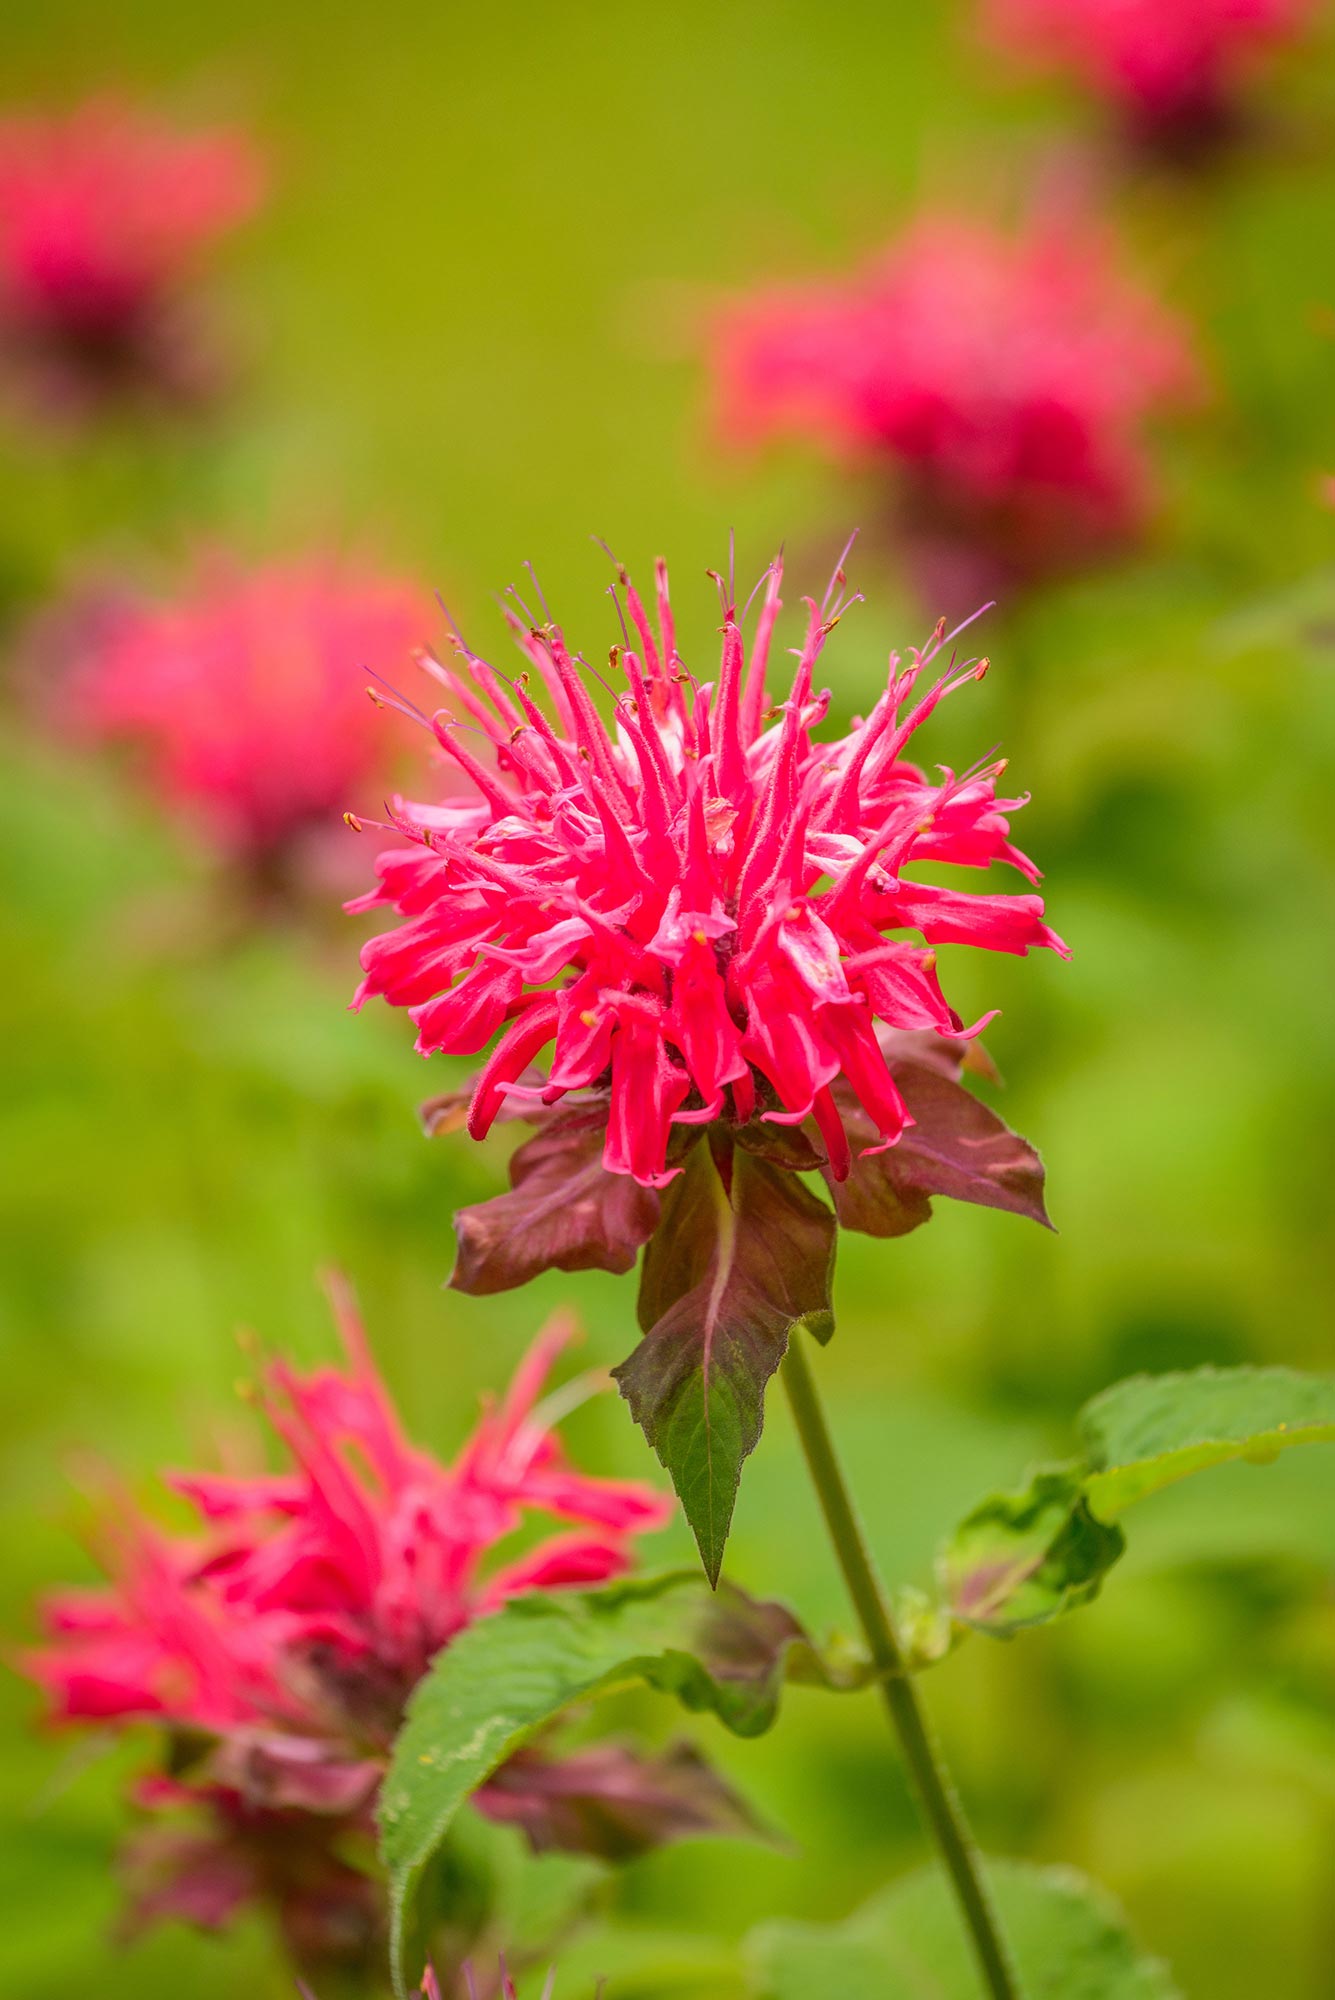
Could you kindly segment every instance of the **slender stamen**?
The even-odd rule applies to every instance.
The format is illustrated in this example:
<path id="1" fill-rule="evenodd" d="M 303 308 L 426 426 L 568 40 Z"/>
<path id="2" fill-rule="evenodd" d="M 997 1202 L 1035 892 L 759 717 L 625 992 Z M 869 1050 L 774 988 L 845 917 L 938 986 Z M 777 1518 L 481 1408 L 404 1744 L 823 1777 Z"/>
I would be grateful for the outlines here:
<path id="1" fill-rule="evenodd" d="M 532 631 L 539 632 L 543 630 L 544 620 L 537 618 L 532 612 L 520 595 L 516 587 L 512 584 L 506 586 L 505 594 L 512 598 L 522 614 L 525 621 Z M 550 619 L 546 623 L 550 624 Z"/>
<path id="2" fill-rule="evenodd" d="M 846 581 L 845 565 L 860 532 L 860 529 L 854 529 L 846 542 L 829 581 L 821 605 L 823 616 L 837 585 L 842 586 Z"/>
<path id="3" fill-rule="evenodd" d="M 367 693 L 377 706 L 390 708 L 425 727 L 429 731 L 433 730 L 431 720 L 421 708 L 398 690 L 375 669 L 365 665 L 359 670 L 370 675 L 387 692 L 379 693 L 373 688 L 368 688 Z"/>
<path id="4" fill-rule="evenodd" d="M 539 600 L 541 604 L 548 624 L 556 624 L 531 561 L 525 559 L 521 566 L 528 571 Z"/>
<path id="5" fill-rule="evenodd" d="M 616 610 L 624 645 L 628 652 L 631 648 L 630 634 L 617 590 L 615 585 L 608 585 L 605 592 L 611 599 Z"/>

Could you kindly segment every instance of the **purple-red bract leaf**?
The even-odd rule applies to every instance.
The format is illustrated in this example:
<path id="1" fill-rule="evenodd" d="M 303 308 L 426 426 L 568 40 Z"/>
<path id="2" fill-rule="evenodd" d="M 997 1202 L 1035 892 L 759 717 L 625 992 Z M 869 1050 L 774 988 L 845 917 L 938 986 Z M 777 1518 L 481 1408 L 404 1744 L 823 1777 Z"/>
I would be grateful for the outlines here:
<path id="1" fill-rule="evenodd" d="M 848 1180 L 829 1184 L 841 1226 L 879 1237 L 902 1236 L 931 1218 L 931 1196 L 943 1195 L 1020 1214 L 1051 1228 L 1044 1204 L 1044 1170 L 1038 1152 L 939 1063 L 900 1058 L 890 1054 L 893 1078 L 914 1120 L 892 1148 L 865 1155 L 859 1149 L 877 1143 L 875 1129 L 855 1101 L 836 1086 L 836 1096 L 855 1154 Z"/>
<path id="2" fill-rule="evenodd" d="M 614 1373 L 635 1417 L 668 1472 L 681 1499 L 711 1583 L 717 1582 L 743 1462 L 760 1438 L 765 1386 L 782 1359 L 792 1330 L 802 1322 L 822 1340 L 834 1329 L 829 1300 L 837 1229 L 833 1215 L 794 1174 L 740 1150 L 731 1155 L 731 1187 L 726 1188 L 710 1146 L 698 1145 L 664 1197 L 661 1221 L 646 1250 L 639 1300 L 643 1342 Z"/>
<path id="3" fill-rule="evenodd" d="M 526 1748 L 508 1760 L 473 1797 L 472 1804 L 492 1820 L 519 1826 L 536 1853 L 557 1850 L 586 1854 L 611 1861 L 626 1861 L 675 1840 L 699 1836 L 764 1837 L 764 1831 L 744 1801 L 691 1745 L 680 1744 L 658 1753 L 641 1753 L 626 1745 L 609 1741 L 557 1758 Z"/>
<path id="4" fill-rule="evenodd" d="M 469 1295 L 488 1295 L 515 1287 L 551 1268 L 569 1272 L 597 1268 L 620 1274 L 629 1271 L 659 1218 L 660 1196 L 627 1176 L 610 1173 L 602 1166 L 603 1127 L 578 1115 L 555 1118 L 516 1150 L 511 1161 L 512 1191 L 458 1212 L 455 1221 L 459 1251 L 450 1286 Z"/>

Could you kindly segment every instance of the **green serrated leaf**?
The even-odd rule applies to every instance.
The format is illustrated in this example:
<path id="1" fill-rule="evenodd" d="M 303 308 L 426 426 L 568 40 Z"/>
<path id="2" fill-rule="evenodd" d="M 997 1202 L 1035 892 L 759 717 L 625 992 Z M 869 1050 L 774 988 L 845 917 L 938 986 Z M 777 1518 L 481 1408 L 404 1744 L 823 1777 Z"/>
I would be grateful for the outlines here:
<path id="1" fill-rule="evenodd" d="M 861 1666 L 835 1670 L 821 1659 L 791 1614 L 777 1604 L 757 1603 L 729 1585 L 713 1592 L 695 1572 L 675 1572 L 594 1591 L 526 1595 L 464 1631 L 442 1652 L 413 1695 L 380 1798 L 381 1847 L 390 1876 L 394 1975 L 399 1993 L 407 1992 L 407 1936 L 416 1889 L 464 1800 L 543 1726 L 573 1702 L 639 1681 L 674 1695 L 690 1710 L 714 1712 L 736 1735 L 758 1735 L 771 1725 L 786 1678 L 836 1687 L 862 1685 L 867 1675 Z"/>
<path id="2" fill-rule="evenodd" d="M 950 1609 L 962 1622 L 998 1635 L 1049 1621 L 1093 1599 L 1126 1543 L 1117 1519 L 1130 1505 L 1195 1472 L 1241 1459 L 1264 1463 L 1294 1444 L 1335 1440 L 1335 1381 L 1281 1368 L 1208 1369 L 1129 1379 L 1097 1395 L 1081 1412 L 1078 1426 L 1085 1456 L 1064 1466 L 1039 1468 L 1023 1490 L 990 1496 L 965 1518 L 942 1555 L 941 1575 Z"/>
<path id="3" fill-rule="evenodd" d="M 718 1579 L 743 1463 L 760 1438 L 765 1388 L 798 1325 L 827 1340 L 833 1328 L 830 1297 L 836 1234 L 835 1217 L 795 1175 L 741 1149 L 731 1155 L 731 1187 L 726 1188 L 709 1145 L 697 1145 L 664 1200 L 661 1221 L 646 1250 L 639 1303 L 643 1342 L 614 1373 L 627 1402 L 676 1487 L 711 1583 Z"/>
<path id="4" fill-rule="evenodd" d="M 939 1870 L 915 1874 L 872 1900 L 843 1924 L 771 1923 L 751 1934 L 749 1949 L 761 2000 L 978 2000 L 978 1974 L 949 1889 Z M 989 1864 L 987 1874 L 997 1912 L 1015 1961 L 1025 2000 L 1178 2000 L 1177 1990 L 1163 1965 L 1139 1952 L 1113 1899 L 1073 1871 L 1002 1862 Z"/>
<path id="5" fill-rule="evenodd" d="M 1135 1501 L 1197 1471 L 1242 1458 L 1263 1463 L 1294 1443 L 1335 1441 L 1335 1380 L 1278 1368 L 1206 1369 L 1127 1379 L 1092 1399 L 1082 1411 L 1078 1426 L 1091 1471 L 1085 1487 L 1090 1506 L 1104 1519 L 1113 1519 Z"/>

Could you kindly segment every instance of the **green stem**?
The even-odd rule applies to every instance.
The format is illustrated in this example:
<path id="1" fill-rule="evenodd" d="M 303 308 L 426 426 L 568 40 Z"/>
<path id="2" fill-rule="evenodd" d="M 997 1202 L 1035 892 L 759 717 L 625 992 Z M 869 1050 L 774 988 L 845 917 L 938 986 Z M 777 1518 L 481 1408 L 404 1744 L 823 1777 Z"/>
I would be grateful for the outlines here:
<path id="1" fill-rule="evenodd" d="M 1018 1990 L 981 1872 L 979 1857 L 947 1773 L 935 1749 L 829 1433 L 815 1384 L 795 1331 L 782 1366 L 783 1380 L 808 1466 L 847 1588 L 879 1676 L 884 1699 L 899 1740 L 926 1818 L 944 1862 L 969 1932 L 986 1991 L 992 2000 L 1018 2000 Z"/>

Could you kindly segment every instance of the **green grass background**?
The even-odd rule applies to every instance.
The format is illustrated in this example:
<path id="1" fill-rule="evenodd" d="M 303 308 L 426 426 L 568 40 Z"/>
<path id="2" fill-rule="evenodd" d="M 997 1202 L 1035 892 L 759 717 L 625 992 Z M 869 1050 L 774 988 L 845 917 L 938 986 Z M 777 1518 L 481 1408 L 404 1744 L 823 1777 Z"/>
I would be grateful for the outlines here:
<path id="1" fill-rule="evenodd" d="M 217 274 L 245 382 L 230 412 L 187 440 L 137 431 L 61 448 L 13 435 L 0 448 L 0 594 L 10 628 L 90 559 L 159 575 L 200 537 L 259 552 L 333 538 L 405 568 L 445 592 L 479 645 L 499 631 L 490 596 L 532 557 L 563 622 L 590 649 L 613 637 L 594 530 L 639 570 L 668 554 L 689 658 L 709 660 L 716 604 L 703 574 L 736 526 L 741 567 L 755 572 L 786 537 L 795 599 L 876 500 L 797 451 L 739 468 L 711 454 L 693 331 L 714 296 L 752 278 L 836 266 L 886 235 L 925 197 L 1004 207 L 1037 178 L 1086 178 L 1080 111 L 1054 94 L 1002 87 L 946 8 L 777 4 L 467 8 L 451 4 L 198 8 L 5 1 L 6 94 L 60 100 L 108 83 L 254 123 L 273 161 L 274 198 Z M 990 1036 L 1012 1122 L 1043 1144 L 1059 1235 L 949 1206 L 903 1245 L 849 1241 L 841 1253 L 838 1338 L 820 1364 L 887 1576 L 924 1582 L 940 1535 L 978 1494 L 1066 1444 L 1079 1400 L 1128 1370 L 1261 1359 L 1329 1367 L 1335 716 L 1335 516 L 1314 495 L 1335 460 L 1335 71 L 1321 36 L 1274 88 L 1275 143 L 1203 188 L 1113 180 L 1106 191 L 1150 280 L 1197 320 L 1214 387 L 1210 410 L 1164 434 L 1158 539 L 1139 560 L 994 613 L 983 640 L 997 666 L 933 724 L 932 751 L 959 765 L 1001 736 L 1032 802 L 1022 827 L 1074 960 L 946 965 L 957 1005 L 1003 1007 Z M 0 753 L 6 1270 L 0 1631 L 17 1647 L 43 1584 L 86 1574 L 71 1483 L 90 1453 L 149 1491 L 154 1468 L 209 1453 L 237 1423 L 238 1324 L 310 1360 L 330 1345 L 314 1271 L 334 1259 L 354 1276 L 386 1371 L 419 1437 L 450 1449 L 552 1304 L 577 1300 L 596 1362 L 620 1359 L 633 1339 L 630 1283 L 553 1278 L 493 1303 L 445 1294 L 452 1208 L 500 1185 L 505 1147 L 422 1140 L 412 1110 L 452 1070 L 418 1063 L 402 1019 L 346 1014 L 358 932 L 342 919 L 237 938 L 215 876 L 120 778 L 10 720 Z M 1317 1450 L 1217 1475 L 1149 1505 L 1102 1600 L 1067 1626 L 1002 1646 L 978 1641 L 933 1675 L 927 1694 L 987 1847 L 1086 1867 L 1115 1891 L 1194 2000 L 1323 2000 L 1335 1951 L 1330 1872 L 1335 1823 L 1335 1456 Z M 770 1913 L 836 1917 L 924 1854 L 900 1768 L 870 1703 L 795 1696 L 781 1731 L 749 1746 L 701 1730 L 791 1848 L 684 1847 L 628 1869 L 617 1894 L 628 1920 L 732 1938 Z M 258 1924 L 218 1944 L 171 1930 L 117 1953 L 109 1851 L 128 1754 L 85 1763 L 32 1732 L 32 1691 L 5 1675 L 0 1990 L 30 1999 L 158 2000 L 289 1991 Z M 779 1403 L 739 1503 L 730 1573 L 824 1625 L 845 1618 Z M 866 597 L 826 653 L 839 710 L 862 705 L 888 645 L 922 636 L 926 619 L 882 546 L 854 563 Z M 605 1399 L 569 1426 L 590 1464 L 644 1472 L 647 1454 L 620 1405 Z"/>

